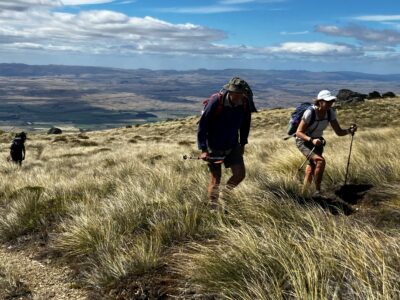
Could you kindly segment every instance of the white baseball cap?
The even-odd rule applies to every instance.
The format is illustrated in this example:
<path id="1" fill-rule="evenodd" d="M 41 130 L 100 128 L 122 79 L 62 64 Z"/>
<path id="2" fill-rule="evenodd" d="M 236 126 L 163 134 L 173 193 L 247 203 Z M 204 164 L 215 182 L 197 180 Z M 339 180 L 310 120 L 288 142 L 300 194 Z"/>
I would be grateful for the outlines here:
<path id="1" fill-rule="evenodd" d="M 333 96 L 329 90 L 322 90 L 318 93 L 317 100 L 321 100 L 328 101 L 336 100 L 336 96 Z"/>

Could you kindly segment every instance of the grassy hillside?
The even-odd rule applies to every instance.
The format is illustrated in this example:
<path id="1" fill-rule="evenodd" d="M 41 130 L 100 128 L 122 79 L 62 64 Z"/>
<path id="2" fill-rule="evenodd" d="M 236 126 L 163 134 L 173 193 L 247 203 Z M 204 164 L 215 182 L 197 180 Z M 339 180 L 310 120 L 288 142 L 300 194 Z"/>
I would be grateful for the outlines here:
<path id="1" fill-rule="evenodd" d="M 326 151 L 327 167 L 322 187 L 335 200 L 347 200 L 357 212 L 345 215 L 339 207 L 314 202 L 301 192 L 301 175 L 296 172 L 303 159 L 292 141 L 283 140 L 290 109 L 265 110 L 253 115 L 253 125 L 245 156 L 248 177 L 234 192 L 224 192 L 223 197 L 228 214 L 210 212 L 206 204 L 207 168 L 201 160 L 183 161 L 182 154 L 196 155 L 196 125 L 197 117 L 105 131 L 56 136 L 31 134 L 27 142 L 27 158 L 21 169 L 5 161 L 12 133 L 1 133 L 0 190 L 0 237 L 3 245 L 16 251 L 27 250 L 39 261 L 48 260 L 53 266 L 72 266 L 76 274 L 70 284 L 77 289 L 90 289 L 92 294 L 103 299 L 147 299 L 177 297 L 188 299 L 398 299 L 400 295 L 400 159 L 399 118 L 400 98 L 367 102 L 356 106 L 338 108 L 338 118 L 344 128 L 355 121 L 360 127 L 355 136 L 349 175 L 349 188 L 345 194 L 340 193 L 345 175 L 351 137 L 337 137 L 328 130 Z M 0 285 L 11 291 L 18 289 L 17 280 L 0 256 Z M 25 282 L 24 288 L 35 294 L 34 287 Z"/>

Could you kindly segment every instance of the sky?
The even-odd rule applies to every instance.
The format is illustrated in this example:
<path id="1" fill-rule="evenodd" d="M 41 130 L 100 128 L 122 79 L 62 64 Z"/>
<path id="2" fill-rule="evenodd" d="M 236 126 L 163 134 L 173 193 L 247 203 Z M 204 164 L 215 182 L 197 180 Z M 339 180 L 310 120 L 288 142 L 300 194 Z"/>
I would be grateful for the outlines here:
<path id="1" fill-rule="evenodd" d="M 100 66 L 131 69 L 141 68 L 186 70 L 191 69 L 225 69 L 229 68 L 328 71 L 349 71 L 384 74 L 400 73 L 400 1 L 392 0 L 239 0 L 35 0 L 0 0 L 0 63 L 54 64 Z"/>

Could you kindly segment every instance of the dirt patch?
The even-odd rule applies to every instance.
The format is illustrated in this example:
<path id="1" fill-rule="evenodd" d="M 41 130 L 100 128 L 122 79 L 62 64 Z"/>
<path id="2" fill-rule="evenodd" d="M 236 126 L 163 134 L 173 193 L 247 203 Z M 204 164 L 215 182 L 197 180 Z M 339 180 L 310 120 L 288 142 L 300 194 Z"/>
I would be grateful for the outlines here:
<path id="1" fill-rule="evenodd" d="M 349 184 L 341 186 L 334 191 L 335 195 L 347 203 L 353 205 L 357 204 L 362 201 L 365 197 L 366 193 L 373 188 L 373 185 L 369 184 Z"/>
<path id="2" fill-rule="evenodd" d="M 24 288 L 25 294 L 23 299 L 39 299 L 43 300 L 50 299 L 72 299 L 79 300 L 88 299 L 88 293 L 84 290 L 74 287 L 73 273 L 72 270 L 65 266 L 54 266 L 44 261 L 39 261 L 34 258 L 32 254 L 24 250 L 17 251 L 10 246 L 7 247 L 3 246 L 0 249 L 0 261 L 9 265 L 12 266 L 14 273 L 18 274 L 20 285 Z"/>

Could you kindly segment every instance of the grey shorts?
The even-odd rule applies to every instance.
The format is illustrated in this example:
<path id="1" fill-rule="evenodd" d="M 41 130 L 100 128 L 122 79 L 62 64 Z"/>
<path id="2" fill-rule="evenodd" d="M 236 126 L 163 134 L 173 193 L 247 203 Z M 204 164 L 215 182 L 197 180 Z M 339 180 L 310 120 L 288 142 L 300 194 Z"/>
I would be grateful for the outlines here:
<path id="1" fill-rule="evenodd" d="M 225 168 L 229 168 L 233 165 L 242 164 L 244 164 L 243 155 L 243 147 L 239 145 L 238 145 L 234 148 L 229 150 L 223 151 L 211 151 L 209 155 L 210 158 L 215 157 L 226 157 L 223 161 Z M 208 164 L 210 171 L 214 170 L 219 164 L 214 163 L 210 162 Z"/>
<path id="2" fill-rule="evenodd" d="M 296 139 L 296 145 L 297 147 L 304 156 L 308 157 L 315 145 L 310 142 L 307 142 L 301 139 Z M 315 146 L 315 148 L 313 152 L 313 154 L 318 154 L 316 155 L 322 156 L 323 152 L 323 146 Z M 313 164 L 312 159 L 311 161 L 312 156 L 312 154 L 309 158 L 309 163 L 312 164 Z"/>

